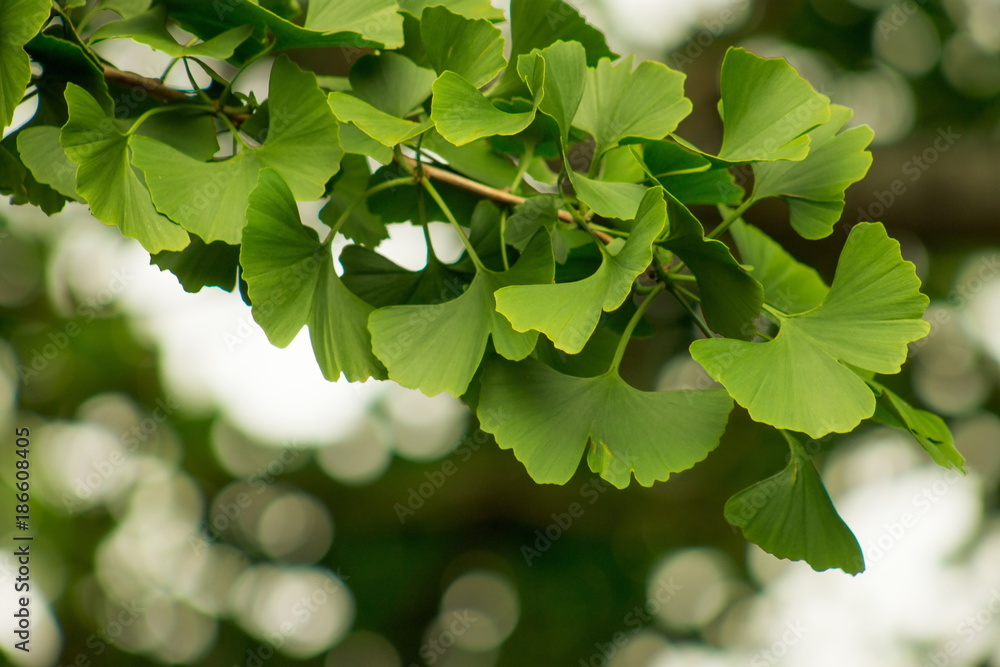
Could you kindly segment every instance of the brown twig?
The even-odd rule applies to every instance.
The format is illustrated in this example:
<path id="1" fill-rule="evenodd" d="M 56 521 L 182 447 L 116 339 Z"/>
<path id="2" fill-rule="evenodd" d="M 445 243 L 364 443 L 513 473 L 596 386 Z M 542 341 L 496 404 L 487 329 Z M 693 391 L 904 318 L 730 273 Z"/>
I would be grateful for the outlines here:
<path id="1" fill-rule="evenodd" d="M 114 83 L 124 87 L 141 88 L 152 97 L 167 102 L 189 99 L 189 95 L 181 91 L 165 86 L 161 80 L 149 78 L 130 72 L 117 69 L 104 64 L 103 71 L 105 80 L 109 83 Z"/>

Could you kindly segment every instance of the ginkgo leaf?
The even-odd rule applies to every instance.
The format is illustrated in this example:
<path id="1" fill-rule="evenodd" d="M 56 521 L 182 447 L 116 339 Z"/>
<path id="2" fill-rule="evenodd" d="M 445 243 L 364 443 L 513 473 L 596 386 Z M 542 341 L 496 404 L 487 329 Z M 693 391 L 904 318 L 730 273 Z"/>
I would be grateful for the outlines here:
<path id="1" fill-rule="evenodd" d="M 757 334 L 755 319 L 759 315 L 764 299 L 764 289 L 733 257 L 728 247 L 718 240 L 705 238 L 704 229 L 699 221 L 688 209 L 669 193 L 665 193 L 669 232 L 663 244 L 684 261 L 696 278 L 706 322 L 711 329 L 731 338 L 750 340 Z"/>
<path id="2" fill-rule="evenodd" d="M 419 18 L 422 14 L 423 10 L 430 6 L 441 5 L 453 12 L 469 18 L 476 19 L 501 20 L 503 16 L 503 11 L 492 6 L 489 0 L 399 0 L 400 10 Z"/>
<path id="3" fill-rule="evenodd" d="M 583 45 L 586 52 L 588 65 L 595 65 L 600 58 L 611 58 L 616 56 L 608 47 L 604 35 L 585 20 L 573 6 L 563 0 L 512 0 L 510 8 L 511 53 L 509 57 L 512 64 L 516 64 L 520 55 L 529 53 L 535 49 L 542 49 L 560 40 L 568 42 L 575 41 Z M 524 84 L 520 79 L 515 67 L 508 67 L 500 81 L 490 92 L 495 96 L 506 96 L 523 89 Z"/>
<path id="4" fill-rule="evenodd" d="M 791 451 L 790 461 L 780 472 L 737 493 L 727 501 L 724 512 L 727 521 L 734 526 L 741 528 L 746 539 L 779 558 L 805 561 L 816 571 L 838 568 L 854 576 L 865 569 L 864 556 L 855 536 L 838 514 L 811 460 L 800 443 L 786 433 Z"/>
<path id="5" fill-rule="evenodd" d="M 656 181 L 681 202 L 687 205 L 700 204 L 717 204 L 738 205 L 743 201 L 744 190 L 736 184 L 733 176 L 725 166 L 716 165 L 704 156 L 690 151 L 676 143 L 668 141 L 654 141 L 645 144 L 642 151 L 642 157 Z"/>
<path id="6" fill-rule="evenodd" d="M 477 88 L 484 86 L 508 65 L 503 53 L 504 43 L 502 33 L 490 21 L 483 19 L 469 19 L 442 6 L 424 8 L 421 20 L 421 37 L 429 60 L 438 74 L 448 71 L 456 73 Z"/>
<path id="7" fill-rule="evenodd" d="M 256 187 L 261 169 L 269 166 L 285 179 L 298 200 L 313 200 L 322 196 L 327 182 L 338 169 L 343 152 L 338 140 L 339 125 L 312 73 L 303 71 L 282 55 L 275 63 L 271 75 L 268 103 L 269 118 L 266 139 L 259 148 L 245 148 L 234 156 L 225 160 L 204 162 L 190 157 L 158 141 L 143 137 L 132 138 L 135 164 L 142 170 L 157 209 L 206 241 L 220 240 L 232 244 L 240 243 L 249 193 Z"/>
<path id="8" fill-rule="evenodd" d="M 430 120 L 420 123 L 410 121 L 390 115 L 360 99 L 349 94 L 338 92 L 329 93 L 329 104 L 337 118 L 344 123 L 351 122 L 366 134 L 385 146 L 392 147 L 422 133 L 434 126 Z"/>
<path id="9" fill-rule="evenodd" d="M 19 154 L 24 165 L 29 169 L 36 180 L 52 187 L 63 196 L 80 201 L 80 197 L 77 193 L 76 173 L 78 168 L 76 164 L 69 159 L 60 141 L 60 129 L 52 126 L 39 126 L 25 129 L 17 134 L 17 145 Z"/>
<path id="10" fill-rule="evenodd" d="M 496 295 L 497 310 L 509 320 L 515 330 L 524 332 L 534 330 L 544 333 L 556 347 L 571 354 L 579 353 L 593 333 L 602 312 L 616 310 L 625 300 L 631 291 L 633 280 L 648 268 L 652 258 L 652 243 L 662 231 L 666 222 L 666 209 L 661 188 L 650 188 L 642 201 L 629 237 L 615 255 L 602 246 L 601 264 L 597 271 L 588 277 L 574 282 L 514 286 L 499 290 Z"/>
<path id="11" fill-rule="evenodd" d="M 544 49 L 536 50 L 519 57 L 517 66 L 519 74 L 526 84 L 534 97 L 540 99 L 539 110 L 554 119 L 559 127 L 563 147 L 567 147 L 569 133 L 584 93 L 587 81 L 586 52 L 579 42 L 558 41 Z M 535 69 L 539 62 L 543 68 L 544 75 L 541 80 L 542 91 L 538 89 L 540 79 L 535 74 Z"/>
<path id="12" fill-rule="evenodd" d="M 783 59 L 764 59 L 741 48 L 730 47 L 722 64 L 720 109 L 724 119 L 723 143 L 718 158 L 730 162 L 750 162 L 774 160 L 803 160 L 810 151 L 810 139 L 806 133 L 815 127 L 828 121 L 830 117 L 830 99 L 818 92 Z"/>
<path id="13" fill-rule="evenodd" d="M 929 412 L 913 407 L 899 396 L 873 379 L 866 379 L 867 383 L 876 393 L 878 405 L 874 417 L 878 421 L 907 431 L 927 452 L 936 463 L 945 468 L 956 468 L 964 473 L 965 459 L 954 446 L 954 437 L 944 420 L 940 417 Z"/>
<path id="14" fill-rule="evenodd" d="M 165 7 L 158 5 L 149 11 L 124 21 L 109 22 L 100 27 L 90 38 L 91 43 L 108 39 L 129 38 L 175 58 L 188 57 L 202 57 L 223 60 L 230 58 L 241 43 L 250 37 L 253 32 L 252 25 L 242 25 L 223 32 L 208 40 L 198 44 L 190 45 L 179 44 L 167 29 L 167 12 Z"/>
<path id="15" fill-rule="evenodd" d="M 106 224 L 117 225 L 124 235 L 137 239 L 148 252 L 155 253 L 164 250 L 180 250 L 187 245 L 189 238 L 185 230 L 157 212 L 150 198 L 150 194 L 130 161 L 130 138 L 117 129 L 113 122 L 113 116 L 108 115 L 90 94 L 74 84 L 68 84 L 65 93 L 70 117 L 60 134 L 60 140 L 69 159 L 77 164 L 77 193 L 87 201 L 94 216 Z"/>
<path id="16" fill-rule="evenodd" d="M 276 170 L 261 170 L 259 183 L 250 195 L 240 260 L 252 305 L 252 314 L 273 345 L 287 347 L 304 325 L 308 327 L 314 353 L 325 378 L 333 382 L 343 374 L 349 381 L 362 381 L 370 377 L 385 378 L 385 371 L 371 352 L 371 340 L 367 327 L 367 320 L 373 308 L 348 290 L 337 276 L 329 244 L 320 243 L 316 230 L 302 225 L 293 193 Z"/>
<path id="17" fill-rule="evenodd" d="M 921 319 L 929 300 L 919 291 L 920 283 L 912 263 L 902 260 L 898 242 L 888 237 L 881 223 L 861 223 L 853 228 L 843 250 L 829 294 L 820 306 L 803 314 L 780 316 L 780 331 L 772 341 L 759 344 L 727 339 L 698 340 L 691 344 L 691 355 L 748 411 L 754 420 L 820 437 L 831 432 L 848 432 L 874 413 L 875 397 L 864 381 L 847 365 L 882 374 L 897 373 L 907 354 L 907 344 L 926 335 L 930 325 Z"/>
<path id="18" fill-rule="evenodd" d="M 569 169 L 568 174 L 575 191 L 577 198 L 603 217 L 629 220 L 635 217 L 641 203 L 649 188 L 635 183 L 611 182 L 591 179 Z"/>
<path id="19" fill-rule="evenodd" d="M 364 132 L 355 125 L 350 123 L 339 123 L 339 140 L 345 153 L 350 154 L 370 157 L 382 165 L 387 165 L 392 162 L 393 158 L 392 148 L 388 147 Z"/>
<path id="20" fill-rule="evenodd" d="M 435 76 L 434 70 L 419 66 L 405 56 L 392 52 L 386 52 L 379 55 L 367 55 L 360 58 L 353 65 L 349 73 L 352 94 L 387 114 L 399 118 L 406 118 L 430 96 Z"/>
<path id="21" fill-rule="evenodd" d="M 733 403 L 723 390 L 698 390 L 647 392 L 630 387 L 614 369 L 596 377 L 582 378 L 562 374 L 531 358 L 517 364 L 500 360 L 489 362 L 484 373 L 477 413 L 482 429 L 494 435 L 500 448 L 511 449 L 535 482 L 565 484 L 574 474 L 586 449 L 591 469 L 618 488 L 627 488 L 633 475 L 643 487 L 668 478 L 669 474 L 685 470 L 702 460 L 719 444 Z"/>
<path id="22" fill-rule="evenodd" d="M 369 321 L 374 352 L 388 369 L 390 378 L 407 387 L 417 389 L 430 396 L 446 391 L 457 397 L 465 393 L 480 364 L 490 336 L 497 351 L 506 358 L 517 360 L 529 355 L 537 342 L 537 332 L 519 333 L 496 310 L 494 293 L 505 286 L 552 281 L 554 271 L 551 246 L 547 233 L 539 232 L 512 268 L 502 272 L 480 269 L 466 290 L 458 297 L 442 303 L 381 308 L 372 314 Z M 440 354 L 447 354 L 448 364 L 438 363 Z"/>
<path id="23" fill-rule="evenodd" d="M 431 117 L 442 137 L 456 146 L 460 146 L 484 137 L 498 135 L 514 135 L 526 129 L 534 120 L 538 99 L 534 101 L 534 106 L 525 112 L 511 113 L 502 110 L 496 106 L 473 85 L 455 73 L 446 71 L 434 82 Z M 534 69 L 533 75 L 539 80 L 544 79 L 544 63 Z M 542 89 L 539 84 L 535 89 Z"/>
<path id="24" fill-rule="evenodd" d="M 770 197 L 780 197 L 789 205 L 792 227 L 805 238 L 816 239 L 828 236 L 841 215 L 845 201 L 845 191 L 852 184 L 864 178 L 872 162 L 871 153 L 866 150 L 874 135 L 870 128 L 863 126 L 840 131 L 853 115 L 850 109 L 832 104 L 830 120 L 807 133 L 811 143 L 808 156 L 800 162 L 780 161 L 753 165 L 755 183 L 752 197 L 754 201 Z"/>
<path id="25" fill-rule="evenodd" d="M 305 28 L 326 33 L 355 32 L 368 39 L 382 43 L 386 49 L 398 48 L 404 44 L 402 22 L 402 18 L 398 13 L 399 8 L 396 0 L 310 0 L 307 5 Z"/>
<path id="26" fill-rule="evenodd" d="M 341 171 L 329 195 L 329 200 L 319 213 L 319 218 L 330 227 L 334 227 L 345 212 L 348 218 L 337 228 L 340 234 L 356 242 L 373 248 L 388 237 L 388 231 L 380 218 L 369 211 L 366 199 L 361 199 L 368 189 L 372 175 L 366 159 L 355 155 L 348 155 L 342 160 Z"/>
<path id="27" fill-rule="evenodd" d="M 49 18 L 51 7 L 50 3 L 30 0 L 7 0 L 0 4 L 0 11 L 3 15 L 3 24 L 0 30 L 0 61 L 3 65 L 0 69 L 0 129 L 8 126 L 11 122 L 15 110 L 25 93 L 25 89 L 31 78 L 31 71 L 29 58 L 23 48 L 42 28 Z"/>
<path id="28" fill-rule="evenodd" d="M 788 314 L 802 313 L 820 305 L 829 292 L 829 288 L 815 269 L 798 261 L 780 245 L 759 229 L 738 219 L 729 229 L 743 262 L 752 268 L 751 275 L 764 287 L 765 302 Z"/>
<path id="29" fill-rule="evenodd" d="M 216 286 L 231 292 L 236 285 L 240 248 L 221 242 L 206 243 L 196 236 L 191 235 L 189 246 L 178 252 L 166 251 L 151 256 L 150 263 L 158 266 L 161 270 L 173 272 L 186 292 L 196 293 L 206 286 Z"/>
<path id="30" fill-rule="evenodd" d="M 661 63 L 644 61 L 634 68 L 631 54 L 614 65 L 607 59 L 602 59 L 594 69 L 588 69 L 584 93 L 573 122 L 575 126 L 589 133 L 595 140 L 595 159 L 599 159 L 605 152 L 627 138 L 661 139 L 676 129 L 678 125 L 692 110 L 692 104 L 684 95 L 684 74 L 671 69 Z"/>

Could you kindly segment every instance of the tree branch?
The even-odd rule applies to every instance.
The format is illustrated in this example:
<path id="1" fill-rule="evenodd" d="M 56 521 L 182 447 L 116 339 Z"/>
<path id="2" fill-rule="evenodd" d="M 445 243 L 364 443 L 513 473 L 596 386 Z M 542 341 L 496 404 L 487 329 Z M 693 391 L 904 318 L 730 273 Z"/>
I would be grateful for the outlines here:
<path id="1" fill-rule="evenodd" d="M 103 71 L 105 80 L 109 83 L 113 83 L 123 87 L 141 88 L 152 97 L 167 102 L 190 99 L 189 95 L 179 90 L 167 87 L 158 79 L 149 78 L 130 72 L 120 70 L 104 64 Z"/>

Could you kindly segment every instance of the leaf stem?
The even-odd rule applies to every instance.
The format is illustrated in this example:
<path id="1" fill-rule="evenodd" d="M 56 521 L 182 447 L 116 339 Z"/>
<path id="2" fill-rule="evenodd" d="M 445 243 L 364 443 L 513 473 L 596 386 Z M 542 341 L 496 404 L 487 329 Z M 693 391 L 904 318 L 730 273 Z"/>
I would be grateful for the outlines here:
<path id="1" fill-rule="evenodd" d="M 706 235 L 706 238 L 713 239 L 717 239 L 748 209 L 757 201 L 751 197 L 746 200 L 736 209 L 732 212 L 714 229 L 710 233 Z"/>
<path id="2" fill-rule="evenodd" d="M 507 250 L 507 245 L 505 241 L 505 236 L 507 217 L 507 210 L 501 211 L 500 227 L 499 231 L 500 239 L 501 256 L 503 265 L 505 270 L 509 270 L 509 262 Z"/>
<path id="3" fill-rule="evenodd" d="M 660 282 L 656 285 L 638 307 L 629 322 L 619 341 L 615 354 L 608 371 L 617 373 L 628 344 L 637 325 L 653 301 L 666 287 L 665 283 Z"/>
<path id="4" fill-rule="evenodd" d="M 330 231 L 323 243 L 326 245 L 330 244 L 339 230 L 347 221 L 355 209 L 370 196 L 384 190 L 401 185 L 409 184 L 413 184 L 413 178 L 408 176 L 388 180 L 371 187 L 363 193 L 346 208 L 331 227 Z"/>
<path id="5" fill-rule="evenodd" d="M 468 237 L 457 220 L 452 212 L 429 179 L 420 179 L 424 187 L 441 209 L 458 234 L 477 271 L 486 271 L 485 267 L 475 251 Z"/>
<path id="6" fill-rule="evenodd" d="M 173 112 L 181 109 L 186 110 L 197 110 L 212 113 L 216 110 L 212 106 L 206 105 L 166 105 L 154 107 L 148 110 L 139 116 L 125 133 L 125 136 L 129 136 L 135 133 L 143 122 L 152 116 L 160 113 Z"/>
<path id="7" fill-rule="evenodd" d="M 533 143 L 527 143 L 524 154 L 520 158 L 518 163 L 517 170 L 515 177 L 510 187 L 510 192 L 515 192 L 521 184 L 522 180 L 534 157 L 534 153 L 535 147 Z"/>
<path id="8" fill-rule="evenodd" d="M 698 298 L 686 290 L 677 285 L 665 283 L 666 288 L 690 316 L 696 325 L 707 338 L 712 338 L 714 337 L 707 325 L 684 296 L 686 294 L 696 299 Z"/>

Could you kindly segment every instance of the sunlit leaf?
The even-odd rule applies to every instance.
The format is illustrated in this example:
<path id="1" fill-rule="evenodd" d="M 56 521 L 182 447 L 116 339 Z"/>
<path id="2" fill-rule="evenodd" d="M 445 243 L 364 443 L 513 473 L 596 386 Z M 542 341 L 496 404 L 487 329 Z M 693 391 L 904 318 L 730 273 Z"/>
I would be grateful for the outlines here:
<path id="1" fill-rule="evenodd" d="M 392 147 L 433 127 L 433 122 L 416 123 L 389 115 L 364 101 L 347 93 L 334 92 L 329 95 L 329 103 L 334 113 L 340 121 L 352 123 L 369 136 L 385 146 Z"/>
<path id="2" fill-rule="evenodd" d="M 659 63 L 644 60 L 633 70 L 633 56 L 628 56 L 614 66 L 608 58 L 599 61 L 595 69 L 588 69 L 584 94 L 572 124 L 589 133 L 595 140 L 595 160 L 627 138 L 661 139 L 675 130 L 677 126 L 692 110 L 692 104 L 684 95 L 685 75 Z"/>
<path id="3" fill-rule="evenodd" d="M 618 488 L 627 488 L 633 475 L 638 483 L 647 487 L 704 459 L 717 446 L 733 403 L 722 390 L 647 392 L 630 387 L 614 370 L 595 377 L 583 378 L 564 375 L 533 359 L 517 363 L 498 360 L 487 365 L 477 412 L 482 429 L 494 435 L 500 448 L 511 449 L 537 483 L 565 484 L 575 472 L 586 449 L 589 467 Z"/>
<path id="4" fill-rule="evenodd" d="M 459 146 L 487 136 L 516 134 L 527 128 L 535 117 L 535 108 L 519 113 L 508 113 L 498 108 L 473 85 L 455 73 L 446 70 L 433 84 L 432 117 L 440 134 L 448 141 Z M 544 65 L 535 68 L 535 74 L 540 80 L 544 75 Z"/>
<path id="5" fill-rule="evenodd" d="M 522 359 L 533 351 L 537 338 L 537 332 L 519 333 L 513 330 L 509 322 L 495 310 L 494 291 L 507 286 L 552 281 L 553 265 L 551 246 L 547 234 L 543 232 L 538 234 L 511 269 L 503 272 L 480 270 L 464 293 L 456 298 L 437 304 L 409 306 L 394 306 L 380 309 L 373 313 L 369 322 L 374 352 L 388 369 L 390 378 L 407 387 L 418 389 L 429 396 L 444 392 L 460 397 L 465 393 L 482 359 L 489 337 L 498 352 L 509 359 Z M 440 354 L 447 354 L 448 363 L 442 365 L 438 360 Z"/>
<path id="6" fill-rule="evenodd" d="M 772 197 L 780 197 L 789 205 L 792 227 L 805 238 L 816 239 L 828 236 L 842 213 L 845 201 L 845 190 L 852 184 L 863 179 L 872 162 L 871 153 L 866 150 L 875 134 L 866 126 L 840 131 L 852 116 L 852 110 L 832 104 L 830 120 L 807 133 L 811 143 L 808 157 L 798 162 L 787 161 L 755 164 L 753 168 L 755 181 L 752 197 L 756 200 Z"/>
<path id="7" fill-rule="evenodd" d="M 0 14 L 3 18 L 0 30 L 0 74 L 0 128 L 8 126 L 31 78 L 29 58 L 22 47 L 39 32 L 49 17 L 51 6 L 49 2 L 38 0 L 0 0 Z"/>
<path id="8" fill-rule="evenodd" d="M 501 32 L 490 21 L 483 19 L 469 19 L 442 6 L 434 6 L 424 9 L 421 20 L 421 36 L 428 57 L 438 74 L 448 71 L 456 73 L 478 89 L 493 79 L 507 64 L 503 54 L 504 41 Z"/>
<path id="9" fill-rule="evenodd" d="M 653 188 L 648 191 L 641 203 L 629 238 L 615 255 L 603 247 L 600 267 L 589 277 L 574 282 L 517 286 L 504 288 L 496 293 L 497 310 L 506 317 L 517 331 L 537 330 L 543 333 L 561 350 L 573 354 L 582 350 L 595 328 L 602 312 L 616 310 L 625 300 L 631 291 L 633 280 L 648 268 L 652 258 L 652 243 L 663 229 L 666 222 L 666 209 L 661 189 Z"/>
<path id="10" fill-rule="evenodd" d="M 635 217 L 642 201 L 648 190 L 646 186 L 633 183 L 612 182 L 590 179 L 577 172 L 569 171 L 568 174 L 578 199 L 586 204 L 598 214 L 604 217 L 628 220 Z"/>
<path id="11" fill-rule="evenodd" d="M 791 450 L 790 460 L 782 471 L 739 492 L 729 499 L 725 506 L 725 517 L 729 523 L 742 529 L 744 536 L 768 552 L 780 558 L 805 561 L 816 571 L 838 568 L 854 576 L 865 569 L 864 556 L 854 535 L 838 514 L 812 462 L 799 442 L 787 435 Z"/>
<path id="12" fill-rule="evenodd" d="M 130 139 L 117 129 L 112 119 L 84 89 L 69 83 L 66 89 L 66 99 L 69 110 L 69 120 L 61 131 L 60 140 L 70 160 L 77 164 L 77 191 L 88 203 L 94 216 L 106 224 L 118 225 L 124 235 L 137 239 L 150 254 L 166 250 L 180 250 L 188 244 L 188 234 L 180 227 L 158 213 L 154 207 L 148 191 L 130 161 Z"/>
<path id="13" fill-rule="evenodd" d="M 252 315 L 264 330 L 272 344 L 284 348 L 294 339 L 304 325 L 308 327 L 314 353 L 324 376 L 332 382 L 342 374 L 350 381 L 361 381 L 370 377 L 385 378 L 384 370 L 372 354 L 367 319 L 373 308 L 347 289 L 336 274 L 330 247 L 320 242 L 316 231 L 302 224 L 293 193 L 275 170 L 267 169 L 260 172 L 260 182 L 250 195 L 247 222 L 240 253 L 240 262 L 253 306 Z"/>
<path id="14" fill-rule="evenodd" d="M 564 147 L 568 145 L 568 135 L 582 99 L 587 82 L 586 53 L 582 45 L 578 42 L 557 41 L 546 48 L 523 55 L 518 60 L 518 72 L 534 97 L 540 99 L 539 110 L 554 119 L 559 126 L 562 143 Z M 534 73 L 537 63 L 542 63 L 544 76 L 539 79 Z M 537 89 L 541 80 L 542 90 Z"/>
<path id="15" fill-rule="evenodd" d="M 907 354 L 907 344 L 926 335 L 930 325 L 921 319 L 929 299 L 919 292 L 920 283 L 912 263 L 902 260 L 898 242 L 888 237 L 881 223 L 861 223 L 853 228 L 842 253 L 831 290 L 821 305 L 803 314 L 778 317 L 781 329 L 772 342 L 752 343 L 727 339 L 697 340 L 691 346 L 691 354 L 713 378 L 722 383 L 739 404 L 747 408 L 754 420 L 806 433 L 815 438 L 834 432 L 848 432 L 873 414 L 876 405 L 872 391 L 847 364 L 873 372 L 887 374 L 897 373 Z"/>
<path id="16" fill-rule="evenodd" d="M 722 66 L 720 108 L 724 118 L 723 144 L 718 157 L 729 162 L 749 162 L 775 160 L 803 160 L 809 152 L 810 140 L 806 133 L 813 128 L 828 121 L 830 117 L 830 100 L 819 93 L 783 59 L 764 59 L 741 48 L 729 48 Z"/>
<path id="17" fill-rule="evenodd" d="M 382 43 L 388 49 L 400 47 L 403 43 L 402 17 L 398 13 L 399 8 L 395 0 L 310 0 L 307 4 L 305 25 L 307 29 L 328 33 L 353 32 L 361 35 L 367 39 Z"/>

